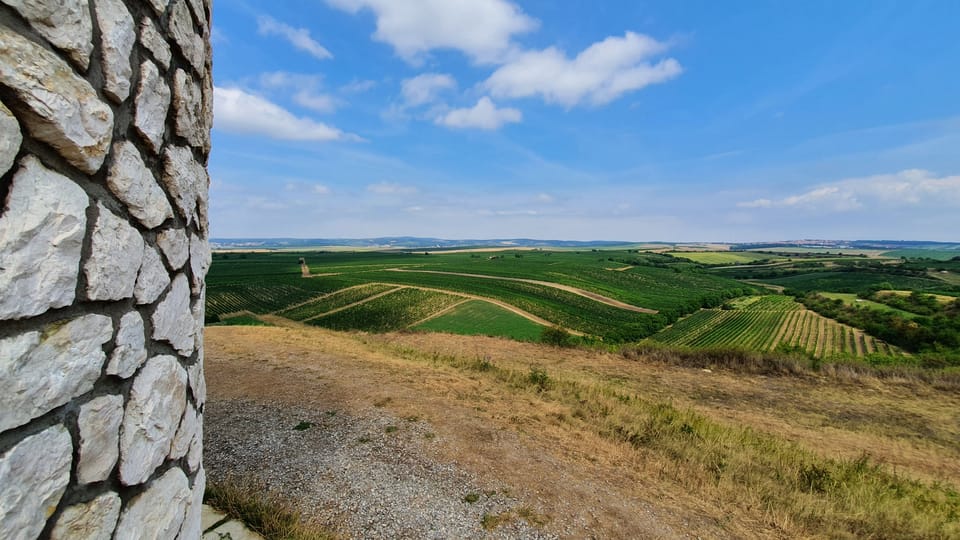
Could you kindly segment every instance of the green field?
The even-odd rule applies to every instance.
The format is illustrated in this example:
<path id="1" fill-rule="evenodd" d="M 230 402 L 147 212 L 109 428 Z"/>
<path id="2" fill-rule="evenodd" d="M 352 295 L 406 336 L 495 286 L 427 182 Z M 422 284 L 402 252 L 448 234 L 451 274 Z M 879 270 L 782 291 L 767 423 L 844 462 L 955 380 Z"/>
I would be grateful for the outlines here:
<path id="1" fill-rule="evenodd" d="M 494 304 L 482 301 L 472 300 L 459 305 L 450 311 L 413 327 L 415 329 L 466 335 L 479 335 L 502 336 L 524 341 L 535 341 L 539 339 L 544 327 Z"/>
<path id="2" fill-rule="evenodd" d="M 695 348 L 712 347 L 733 347 L 761 351 L 771 351 L 785 348 L 802 351 L 816 358 L 859 357 L 871 354 L 894 355 L 902 354 L 899 350 L 858 330 L 807 310 L 800 304 L 788 296 L 769 295 L 751 297 L 738 302 L 729 310 L 705 309 L 679 321 L 650 339 L 661 343 Z"/>
<path id="3" fill-rule="evenodd" d="M 364 329 L 401 327 L 399 322 L 373 324 L 350 315 L 356 311 L 372 316 L 365 304 L 327 316 L 320 315 L 399 286 L 422 287 L 457 295 L 471 295 L 500 301 L 555 324 L 614 343 L 647 337 L 683 315 L 755 291 L 756 287 L 706 272 L 694 263 L 666 255 L 625 250 L 555 252 L 530 250 L 474 253 L 410 253 L 344 252 L 216 253 L 207 281 L 207 323 L 217 323 L 222 316 L 244 311 L 260 314 L 273 313 L 289 318 L 330 327 Z M 659 313 L 638 313 L 550 285 L 571 287 Z M 303 278 L 299 263 L 300 256 L 305 258 L 313 277 Z M 531 279 L 548 283 L 532 283 L 495 278 Z M 373 307 L 386 308 L 379 297 Z M 455 275 L 449 273 L 475 274 L 483 277 Z"/>
<path id="4" fill-rule="evenodd" d="M 896 258 L 906 257 L 907 258 L 921 258 L 945 261 L 949 260 L 955 257 L 960 257 L 960 245 L 947 249 L 941 249 L 937 250 L 931 249 L 903 249 L 884 252 L 882 256 Z"/>
<path id="5" fill-rule="evenodd" d="M 689 252 L 668 252 L 672 256 L 689 260 L 699 263 L 708 265 L 747 264 L 762 260 L 768 260 L 772 262 L 785 258 L 781 256 L 745 251 L 736 252 L 730 251 L 707 251 L 697 252 L 691 251 Z"/>
<path id="6" fill-rule="evenodd" d="M 435 313 L 462 301 L 461 297 L 441 293 L 410 288 L 401 288 L 389 293 L 335 312 L 307 320 L 309 324 L 337 330 L 360 330 L 372 332 L 385 332 L 407 328 Z"/>
<path id="7" fill-rule="evenodd" d="M 943 282 L 927 277 L 906 276 L 890 273 L 849 271 L 843 272 L 824 271 L 826 272 L 813 272 L 778 278 L 761 280 L 768 283 L 803 292 L 818 291 L 832 291 L 856 293 L 865 292 L 871 288 L 907 289 L 912 290 L 942 290 L 945 286 Z"/>
<path id="8" fill-rule="evenodd" d="M 889 306 L 882 303 L 860 298 L 856 294 L 848 293 L 820 292 L 819 295 L 832 299 L 839 299 L 848 305 L 863 308 L 877 309 L 883 311 L 888 311 L 899 314 L 904 317 L 911 318 L 916 316 L 916 314 Z"/>

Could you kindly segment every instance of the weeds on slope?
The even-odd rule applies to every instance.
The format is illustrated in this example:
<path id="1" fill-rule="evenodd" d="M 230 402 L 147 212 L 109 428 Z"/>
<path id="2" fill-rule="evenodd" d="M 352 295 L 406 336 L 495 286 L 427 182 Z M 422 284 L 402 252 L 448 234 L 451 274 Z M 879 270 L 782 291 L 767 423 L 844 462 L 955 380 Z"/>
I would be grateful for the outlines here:
<path id="1" fill-rule="evenodd" d="M 260 534 L 267 540 L 334 540 L 338 538 L 335 534 L 319 526 L 305 523 L 300 513 L 291 502 L 262 483 L 252 478 L 243 478 L 230 477 L 217 481 L 208 481 L 204 496 L 204 502 L 225 513 L 228 517 L 239 520 L 252 530 Z"/>
<path id="2" fill-rule="evenodd" d="M 866 453 L 855 459 L 828 459 L 787 440 L 749 428 L 716 422 L 691 410 L 681 410 L 668 403 L 651 401 L 586 375 L 548 373 L 541 366 L 503 366 L 484 357 L 474 358 L 423 352 L 409 347 L 387 346 L 404 358 L 477 373 L 507 388 L 566 408 L 559 419 L 573 428 L 585 428 L 602 437 L 625 444 L 640 454 L 644 475 L 700 495 L 711 504 L 787 536 L 822 536 L 838 538 L 960 538 L 960 495 L 953 487 L 940 484 L 925 484 L 900 475 L 872 461 Z M 775 369 L 794 369 L 787 365 Z"/>

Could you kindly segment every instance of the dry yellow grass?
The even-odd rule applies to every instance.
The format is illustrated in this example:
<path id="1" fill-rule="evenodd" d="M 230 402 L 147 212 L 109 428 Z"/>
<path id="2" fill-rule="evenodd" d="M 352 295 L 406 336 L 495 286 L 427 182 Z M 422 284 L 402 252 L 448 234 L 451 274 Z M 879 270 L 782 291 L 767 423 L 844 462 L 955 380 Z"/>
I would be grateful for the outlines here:
<path id="1" fill-rule="evenodd" d="M 350 335 L 309 328 L 207 328 L 208 374 L 213 396 L 251 397 L 300 403 L 321 396 L 348 408 L 383 403 L 397 415 L 415 415 L 431 423 L 446 443 L 439 452 L 469 469 L 501 479 L 538 502 L 534 511 L 548 518 L 547 529 L 577 518 L 612 537 L 646 537 L 665 527 L 709 537 L 877 537 L 903 534 L 933 538 L 960 535 L 956 513 L 960 503 L 954 487 L 960 484 L 960 396 L 916 380 L 878 379 L 865 376 L 766 376 L 685 368 L 597 352 L 557 349 L 490 338 L 426 334 Z"/>

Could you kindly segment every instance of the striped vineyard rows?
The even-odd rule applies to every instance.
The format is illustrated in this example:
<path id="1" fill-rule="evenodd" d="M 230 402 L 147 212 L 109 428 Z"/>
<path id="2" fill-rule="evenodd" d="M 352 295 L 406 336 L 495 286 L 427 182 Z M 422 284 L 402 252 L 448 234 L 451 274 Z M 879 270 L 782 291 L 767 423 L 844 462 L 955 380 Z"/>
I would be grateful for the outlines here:
<path id="1" fill-rule="evenodd" d="M 850 356 L 862 356 L 873 353 L 892 355 L 904 354 L 899 349 L 874 338 L 860 330 L 837 322 L 805 309 L 789 297 L 772 295 L 742 300 L 737 303 L 737 310 L 704 309 L 697 312 L 655 335 L 651 339 L 667 344 L 698 348 L 730 346 L 760 351 L 772 351 L 783 345 L 801 350 L 817 358 L 826 358 L 843 355 Z"/>

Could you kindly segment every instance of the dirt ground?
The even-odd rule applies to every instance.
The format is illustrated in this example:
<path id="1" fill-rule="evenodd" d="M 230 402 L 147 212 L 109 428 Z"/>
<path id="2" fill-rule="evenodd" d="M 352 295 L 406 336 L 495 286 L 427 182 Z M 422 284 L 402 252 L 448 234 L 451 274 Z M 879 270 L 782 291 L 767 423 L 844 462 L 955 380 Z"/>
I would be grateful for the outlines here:
<path id="1" fill-rule="evenodd" d="M 613 382 L 622 388 L 730 423 L 781 436 L 829 457 L 854 457 L 868 450 L 873 459 L 919 479 L 948 481 L 960 486 L 960 397 L 909 381 L 847 381 L 724 373 L 629 361 L 615 354 L 557 349 L 500 339 L 432 334 L 346 334 L 311 328 L 207 327 L 205 340 L 208 399 L 205 412 L 205 460 L 211 480 L 230 473 L 258 475 L 302 501 L 308 517 L 353 537 L 388 537 L 767 538 L 784 536 L 775 526 L 680 488 L 627 445 L 601 437 L 593 430 L 555 419 L 563 414 L 559 406 L 470 372 L 408 358 L 403 352 L 483 358 L 500 365 L 544 366 L 549 372 Z M 302 420 L 313 425 L 300 436 L 291 427 Z M 463 499 L 472 492 L 481 496 L 475 504 Z M 327 457 L 304 461 L 311 453 Z"/>

